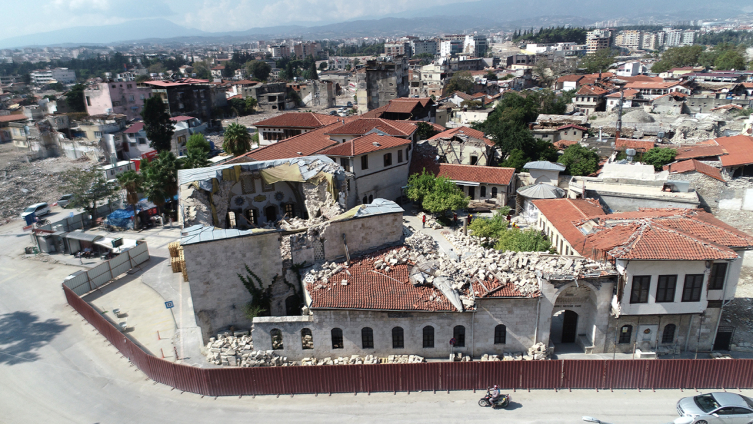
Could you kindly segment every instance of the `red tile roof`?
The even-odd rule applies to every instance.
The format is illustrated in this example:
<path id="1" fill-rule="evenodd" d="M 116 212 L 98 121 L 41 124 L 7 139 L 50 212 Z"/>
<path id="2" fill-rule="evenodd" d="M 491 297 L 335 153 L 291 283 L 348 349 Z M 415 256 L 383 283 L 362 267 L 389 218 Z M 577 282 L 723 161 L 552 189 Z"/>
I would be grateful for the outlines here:
<path id="1" fill-rule="evenodd" d="M 515 168 L 508 168 L 489 166 L 468 165 L 439 163 L 435 165 L 432 170 L 427 168 L 427 172 L 432 172 L 436 175 L 448 178 L 452 180 L 459 181 L 475 182 L 488 184 L 509 185 L 511 182 L 515 172 Z"/>
<path id="2" fill-rule="evenodd" d="M 207 80 L 188 78 L 184 78 L 186 79 L 182 79 L 174 81 L 144 81 L 141 83 L 145 84 L 162 87 L 173 87 L 186 85 L 197 84 L 207 84 L 210 82 Z"/>
<path id="3" fill-rule="evenodd" d="M 426 97 L 428 98 L 398 98 L 390 100 L 385 111 L 391 113 L 410 113 L 417 107 L 425 107 L 431 103 L 433 103 L 433 99 Z"/>
<path id="4" fill-rule="evenodd" d="M 257 127 L 290 128 L 299 128 L 312 129 L 317 128 L 340 121 L 340 117 L 309 112 L 289 112 L 260 121 L 253 125 Z"/>
<path id="5" fill-rule="evenodd" d="M 635 149 L 638 151 L 645 152 L 655 147 L 655 141 L 645 140 L 628 139 L 620 138 L 615 141 L 615 150 L 622 150 L 630 148 Z"/>
<path id="6" fill-rule="evenodd" d="M 26 116 L 22 114 L 11 114 L 9 115 L 0 115 L 0 122 L 9 122 L 27 120 Z"/>
<path id="7" fill-rule="evenodd" d="M 484 298 L 514 298 L 527 297 L 518 291 L 513 284 L 509 284 L 504 285 L 500 284 L 499 280 L 495 278 L 493 281 L 485 280 L 482 285 L 478 281 L 478 279 L 474 279 L 473 283 L 473 289 L 477 297 Z M 530 297 L 539 297 L 540 293 L 538 292 L 531 295 Z"/>
<path id="8" fill-rule="evenodd" d="M 736 135 L 738 136 L 724 137 L 717 138 L 713 140 L 726 151 L 727 155 L 721 156 L 722 167 L 753 164 L 753 137 L 742 135 Z"/>
<path id="9" fill-rule="evenodd" d="M 391 136 L 406 137 L 410 136 L 416 131 L 417 127 L 416 123 L 405 121 L 397 121 L 378 118 L 362 118 L 355 119 L 331 130 L 327 134 L 336 135 L 363 135 L 374 129 L 379 130 Z"/>
<path id="10" fill-rule="evenodd" d="M 129 127 L 123 132 L 128 134 L 137 133 L 142 130 L 144 126 L 144 122 L 136 122 Z"/>
<path id="11" fill-rule="evenodd" d="M 624 76 L 619 76 L 615 78 L 622 80 L 628 82 L 663 82 L 664 79 L 660 77 L 651 77 L 644 75 L 639 75 L 630 77 Z"/>
<path id="12" fill-rule="evenodd" d="M 322 150 L 318 154 L 338 156 L 348 156 L 350 157 L 392 148 L 409 145 L 413 142 L 409 139 L 392 137 L 372 133 Z"/>
<path id="13" fill-rule="evenodd" d="M 188 116 L 176 116 L 169 118 L 173 121 L 179 122 L 183 121 L 187 121 L 193 119 L 194 119 L 194 117 Z"/>
<path id="14" fill-rule="evenodd" d="M 373 264 L 391 251 L 401 249 L 402 245 L 393 248 L 387 249 L 370 256 L 366 256 L 353 260 L 348 269 L 328 278 L 328 284 L 320 281 L 305 284 L 305 288 L 311 297 L 311 309 L 353 309 L 384 310 L 436 311 L 457 312 L 457 310 L 443 294 L 432 286 L 425 285 L 415 286 L 411 284 L 409 274 L 412 263 L 390 266 L 390 271 L 377 270 Z M 341 285 L 342 280 L 347 280 L 348 285 Z"/>
<path id="15" fill-rule="evenodd" d="M 608 91 L 602 88 L 596 86 L 584 85 L 577 91 L 576 95 L 585 96 L 600 96 L 606 94 Z"/>
<path id="16" fill-rule="evenodd" d="M 718 145 L 702 144 L 692 145 L 680 146 L 676 148 L 677 154 L 674 160 L 681 160 L 697 158 L 710 157 L 722 156 L 726 154 L 723 148 Z"/>
<path id="17" fill-rule="evenodd" d="M 460 134 L 464 135 L 484 141 L 487 145 L 492 146 L 496 144 L 486 137 L 484 133 L 481 131 L 470 128 L 468 127 L 462 126 L 459 127 L 448 129 L 444 131 L 429 138 L 429 140 L 434 140 L 438 139 L 451 138 L 455 136 Z"/>
<path id="18" fill-rule="evenodd" d="M 725 182 L 720 170 L 716 168 L 694 159 L 691 159 L 673 163 L 664 167 L 666 169 L 671 173 L 675 173 L 698 172 L 720 181 Z"/>
<path id="19" fill-rule="evenodd" d="M 635 97 L 639 92 L 638 90 L 632 89 L 625 89 L 627 90 L 623 90 L 623 98 L 627 99 L 631 99 Z M 614 93 L 610 94 L 606 97 L 613 98 L 620 98 L 620 92 L 616 92 Z"/>
<path id="20" fill-rule="evenodd" d="M 676 81 L 661 82 L 653 81 L 635 81 L 629 83 L 625 85 L 625 88 L 640 89 L 668 89 L 676 86 L 681 84 L 680 82 Z"/>
<path id="21" fill-rule="evenodd" d="M 362 118 L 380 118 L 386 111 L 389 106 L 389 104 L 384 106 L 383 106 L 364 113 L 359 116 Z"/>
<path id="22" fill-rule="evenodd" d="M 256 149 L 234 158 L 226 163 L 238 163 L 252 161 L 259 161 L 281 159 L 296 157 L 313 155 L 337 143 L 329 138 L 325 133 L 333 127 L 340 124 L 331 124 L 331 125 L 316 129 L 284 140 L 268 146 Z"/>
<path id="23" fill-rule="evenodd" d="M 604 215 L 604 211 L 595 199 L 542 199 L 533 201 L 534 205 L 568 242 L 575 250 L 583 254 L 582 250 L 585 240 L 584 234 L 576 227 L 575 223 L 591 217 Z"/>

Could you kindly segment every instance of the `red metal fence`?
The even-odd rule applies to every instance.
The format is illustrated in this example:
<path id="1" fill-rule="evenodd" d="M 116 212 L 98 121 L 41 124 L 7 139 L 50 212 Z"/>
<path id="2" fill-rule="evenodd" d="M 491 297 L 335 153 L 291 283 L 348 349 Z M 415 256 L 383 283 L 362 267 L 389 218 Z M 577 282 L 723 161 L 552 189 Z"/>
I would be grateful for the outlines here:
<path id="1" fill-rule="evenodd" d="M 570 360 L 479 362 L 445 362 L 409 364 L 271 367 L 263 368 L 224 368 L 204 369 L 173 363 L 147 354 L 123 334 L 98 312 L 67 287 L 62 286 L 68 303 L 90 323 L 126 357 L 152 380 L 186 391 L 211 396 L 276 394 L 439 391 L 484 389 L 494 384 L 506 389 L 644 389 L 683 388 L 728 389 L 753 388 L 753 359 L 719 360 Z"/>

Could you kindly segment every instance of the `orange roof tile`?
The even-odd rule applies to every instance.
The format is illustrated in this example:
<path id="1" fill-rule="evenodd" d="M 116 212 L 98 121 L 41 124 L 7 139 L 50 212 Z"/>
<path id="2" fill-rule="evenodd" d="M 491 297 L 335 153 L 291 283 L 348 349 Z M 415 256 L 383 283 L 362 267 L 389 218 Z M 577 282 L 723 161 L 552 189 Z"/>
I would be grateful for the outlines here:
<path id="1" fill-rule="evenodd" d="M 9 122 L 27 120 L 26 116 L 22 114 L 11 114 L 9 115 L 0 115 L 0 122 Z"/>
<path id="2" fill-rule="evenodd" d="M 309 112 L 289 112 L 260 121 L 253 125 L 257 127 L 270 127 L 279 128 L 283 127 L 296 128 L 303 128 L 310 129 L 317 128 L 340 121 L 340 117 Z"/>
<path id="3" fill-rule="evenodd" d="M 557 128 L 558 131 L 561 130 L 572 128 L 574 128 L 583 131 L 587 131 L 587 128 L 577 125 L 573 124 L 569 124 Z"/>
<path id="4" fill-rule="evenodd" d="M 559 232 L 568 242 L 573 248 L 582 254 L 581 250 L 585 241 L 585 235 L 576 227 L 575 223 L 587 218 L 604 215 L 604 211 L 595 199 L 542 199 L 533 201 L 534 205 Z"/>
<path id="5" fill-rule="evenodd" d="M 584 85 L 577 91 L 576 95 L 585 96 L 600 96 L 609 92 L 601 87 L 586 85 Z"/>
<path id="6" fill-rule="evenodd" d="M 467 165 L 439 163 L 432 171 L 435 175 L 448 178 L 457 181 L 463 181 L 502 185 L 510 185 L 515 172 L 515 168 L 508 168 L 489 166 Z"/>
<path id="7" fill-rule="evenodd" d="M 753 136 L 737 135 L 737 136 L 725 137 L 720 137 L 713 140 L 726 151 L 727 155 L 721 156 L 722 167 L 753 164 Z"/>
<path id="8" fill-rule="evenodd" d="M 698 144 L 694 145 L 688 145 L 676 147 L 677 153 L 675 160 L 681 160 L 697 158 L 710 157 L 722 156 L 726 154 L 725 150 L 720 145 L 702 144 Z"/>
<path id="9" fill-rule="evenodd" d="M 324 132 L 339 124 L 335 123 L 284 140 L 271 145 L 259 148 L 234 158 L 225 163 L 238 163 L 252 161 L 259 161 L 280 159 L 312 155 L 338 143 L 329 138 Z"/>
<path id="10" fill-rule="evenodd" d="M 444 131 L 429 138 L 429 140 L 443 139 L 447 138 L 451 138 L 457 135 L 464 135 L 484 141 L 486 145 L 493 146 L 496 144 L 486 137 L 482 131 L 477 130 L 464 126 L 459 127 L 448 129 Z"/>
<path id="11" fill-rule="evenodd" d="M 363 135 L 372 130 L 377 129 L 391 136 L 407 137 L 411 135 L 416 131 L 417 127 L 416 123 L 407 121 L 397 121 L 378 118 L 364 118 L 360 117 L 331 130 L 327 134 L 336 135 Z"/>
<path id="12" fill-rule="evenodd" d="M 666 89 L 674 87 L 681 84 L 680 82 L 676 81 L 663 82 L 651 81 L 635 81 L 629 83 L 625 85 L 625 88 L 640 89 Z"/>
<path id="13" fill-rule="evenodd" d="M 620 138 L 615 141 L 615 150 L 622 150 L 630 148 L 635 149 L 639 151 L 645 152 L 655 147 L 655 141 L 645 140 L 628 139 Z"/>
<path id="14" fill-rule="evenodd" d="M 725 182 L 720 170 L 716 168 L 694 159 L 690 159 L 670 164 L 665 166 L 665 169 L 669 170 L 670 173 L 675 173 L 698 172 L 720 181 Z"/>
<path id="15" fill-rule="evenodd" d="M 410 139 L 391 137 L 373 133 L 321 150 L 318 154 L 338 156 L 348 156 L 350 157 L 392 148 L 408 145 L 412 143 Z"/>
<path id="16" fill-rule="evenodd" d="M 638 93 L 639 95 L 639 91 L 634 89 L 625 89 L 627 90 L 623 90 L 623 98 L 628 99 L 634 98 Z M 620 92 L 616 92 L 606 96 L 606 97 L 613 98 L 620 98 Z"/>
<path id="17" fill-rule="evenodd" d="M 563 150 L 572 145 L 580 143 L 578 141 L 574 140 L 559 140 L 553 143 L 553 145 L 559 150 Z"/>

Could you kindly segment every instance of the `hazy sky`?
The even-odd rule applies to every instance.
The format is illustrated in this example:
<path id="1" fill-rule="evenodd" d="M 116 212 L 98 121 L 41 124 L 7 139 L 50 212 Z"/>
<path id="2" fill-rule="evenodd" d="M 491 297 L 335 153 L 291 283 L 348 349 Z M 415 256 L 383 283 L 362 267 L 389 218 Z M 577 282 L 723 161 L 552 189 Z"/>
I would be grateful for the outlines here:
<path id="1" fill-rule="evenodd" d="M 160 17 L 168 19 L 178 24 L 210 32 L 240 30 L 256 27 L 274 26 L 294 22 L 313 24 L 335 22 L 357 18 L 366 18 L 400 12 L 428 5 L 401 0 L 165 0 L 2 0 L 3 23 L 0 27 L 0 39 L 71 27 L 100 25 L 120 23 L 131 19 Z M 432 6 L 470 0 L 431 0 Z"/>

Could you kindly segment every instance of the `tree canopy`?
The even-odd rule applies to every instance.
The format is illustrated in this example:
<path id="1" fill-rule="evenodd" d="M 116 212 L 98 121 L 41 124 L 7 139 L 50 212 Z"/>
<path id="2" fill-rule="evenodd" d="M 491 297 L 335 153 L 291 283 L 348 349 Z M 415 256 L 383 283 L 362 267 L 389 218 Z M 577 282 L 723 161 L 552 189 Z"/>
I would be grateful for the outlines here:
<path id="1" fill-rule="evenodd" d="M 66 103 L 69 108 L 74 112 L 86 112 L 86 108 L 85 97 L 84 93 L 85 87 L 83 84 L 76 84 L 67 92 L 66 97 Z"/>
<path id="2" fill-rule="evenodd" d="M 96 219 L 96 209 L 98 205 L 116 201 L 120 198 L 119 192 L 121 188 L 116 184 L 110 183 L 103 172 L 96 165 L 86 169 L 80 169 L 70 170 L 64 173 L 62 177 L 63 184 L 62 185 L 63 192 L 68 193 L 73 195 L 69 203 L 70 206 L 76 208 L 82 208 L 92 216 L 92 219 Z"/>
<path id="3" fill-rule="evenodd" d="M 251 138 L 246 127 L 240 124 L 232 123 L 225 130 L 224 134 L 223 149 L 227 152 L 237 156 L 248 152 L 251 148 Z"/>
<path id="4" fill-rule="evenodd" d="M 139 199 L 139 194 L 143 188 L 143 175 L 133 170 L 129 170 L 117 176 L 117 179 L 122 189 L 126 190 L 126 202 L 133 207 L 134 211 Z M 138 229 L 136 221 L 134 223 L 134 229 Z"/>
<path id="5" fill-rule="evenodd" d="M 470 72 L 466 71 L 458 71 L 450 78 L 445 86 L 445 94 L 453 94 L 456 90 L 467 94 L 472 94 L 473 89 L 475 84 L 472 76 Z"/>
<path id="6" fill-rule="evenodd" d="M 425 140 L 430 138 L 439 133 L 433 126 L 425 122 L 421 121 L 417 123 L 417 132 L 416 130 L 418 140 Z"/>
<path id="7" fill-rule="evenodd" d="M 559 157 L 558 162 L 567 167 L 566 168 L 565 173 L 572 176 L 582 176 L 592 174 L 598 170 L 599 160 L 598 154 L 594 151 L 578 144 L 574 144 L 566 148 L 562 156 Z"/>
<path id="8" fill-rule="evenodd" d="M 147 137 L 150 141 L 150 146 L 159 152 L 171 150 L 171 143 L 174 132 L 173 124 L 162 100 L 159 96 L 154 96 L 145 100 L 143 109 L 141 113 L 144 123 L 144 127 Z"/>
<path id="9" fill-rule="evenodd" d="M 597 50 L 594 54 L 585 55 L 581 60 L 579 64 L 580 68 L 585 68 L 586 72 L 591 73 L 606 72 L 615 61 L 616 53 L 608 48 L 607 48 Z"/>
<path id="10" fill-rule="evenodd" d="M 518 30 L 513 33 L 512 41 L 515 42 L 524 41 L 522 40 L 538 43 L 547 43 L 574 42 L 580 44 L 585 44 L 587 29 L 580 27 L 561 27 L 541 28 L 537 31 L 533 29 L 522 30 Z"/>
<path id="11" fill-rule="evenodd" d="M 467 196 L 450 179 L 443 177 L 437 177 L 423 170 L 421 174 L 414 174 L 409 177 L 408 186 L 406 192 L 409 199 L 420 202 L 423 209 L 434 214 L 442 214 L 448 211 L 460 209 L 467 207 L 469 200 Z"/>
<path id="12" fill-rule="evenodd" d="M 264 61 L 257 60 L 253 60 L 246 63 L 246 71 L 249 76 L 261 81 L 267 80 L 271 71 L 271 66 Z"/>
<path id="13" fill-rule="evenodd" d="M 173 153 L 169 151 L 161 151 L 157 157 L 150 162 L 142 161 L 142 173 L 144 176 L 144 182 L 143 187 L 149 201 L 160 207 L 164 206 L 167 202 L 171 201 L 178 192 L 178 169 L 180 169 L 180 165 Z"/>
<path id="14" fill-rule="evenodd" d="M 497 250 L 504 251 L 532 252 L 535 251 L 549 251 L 551 247 L 551 243 L 538 231 L 534 229 L 522 230 L 515 228 L 508 228 L 508 223 L 505 214 L 497 212 L 492 218 L 477 218 L 473 220 L 469 227 L 473 236 L 489 238 L 493 241 L 486 244 Z"/>
<path id="15" fill-rule="evenodd" d="M 644 153 L 641 159 L 643 163 L 653 165 L 656 171 L 662 171 L 663 166 L 673 162 L 677 154 L 677 150 L 672 148 L 662 148 L 656 147 L 651 149 Z"/>
<path id="16" fill-rule="evenodd" d="M 186 157 L 183 161 L 182 168 L 188 169 L 204 167 L 209 165 L 208 159 L 208 155 L 210 151 L 210 144 L 201 133 L 197 133 L 190 136 L 186 145 L 187 150 Z"/>

